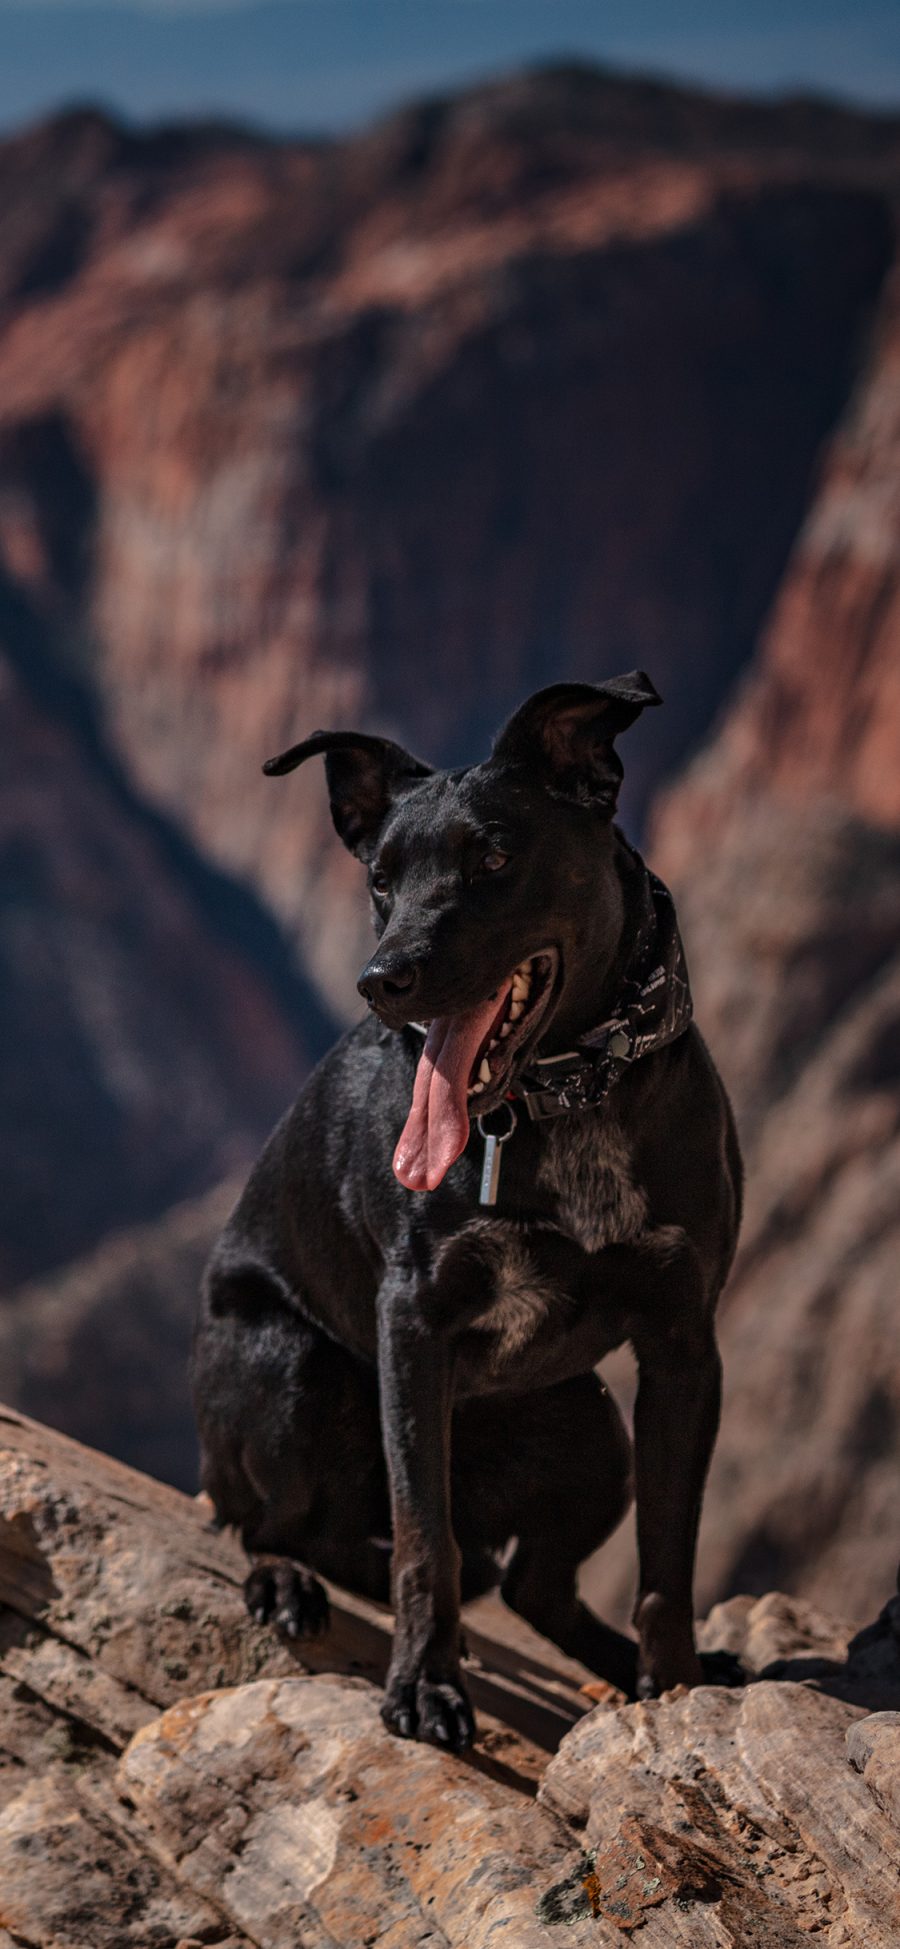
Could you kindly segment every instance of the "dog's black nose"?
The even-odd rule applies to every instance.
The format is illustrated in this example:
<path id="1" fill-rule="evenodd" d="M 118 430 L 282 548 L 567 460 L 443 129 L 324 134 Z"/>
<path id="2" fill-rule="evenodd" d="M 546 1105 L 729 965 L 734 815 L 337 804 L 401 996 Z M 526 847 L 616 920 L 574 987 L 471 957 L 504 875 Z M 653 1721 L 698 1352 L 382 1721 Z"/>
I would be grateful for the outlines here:
<path id="1" fill-rule="evenodd" d="M 418 970 L 415 963 L 407 956 L 398 955 L 383 959 L 376 957 L 365 967 L 357 985 L 360 993 L 371 1008 L 388 1007 L 393 1003 L 406 1001 L 416 987 L 418 979 Z"/>

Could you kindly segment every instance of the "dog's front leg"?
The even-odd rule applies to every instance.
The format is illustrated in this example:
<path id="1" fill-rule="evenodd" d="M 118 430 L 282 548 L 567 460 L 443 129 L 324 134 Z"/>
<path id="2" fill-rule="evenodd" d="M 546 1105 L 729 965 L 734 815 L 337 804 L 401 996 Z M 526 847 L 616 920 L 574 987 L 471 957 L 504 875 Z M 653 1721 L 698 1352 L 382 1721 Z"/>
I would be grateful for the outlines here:
<path id="1" fill-rule="evenodd" d="M 393 1536 L 393 1599 L 396 1619 L 393 1650 L 381 1714 L 390 1730 L 459 1751 L 472 1744 L 475 1723 L 460 1674 L 459 1553 L 452 1531 L 450 1508 L 450 1430 L 452 1399 L 452 1349 L 447 1339 L 424 1324 L 406 1286 L 387 1284 L 379 1297 L 379 1378 L 383 1434 L 390 1484 Z"/>
<path id="2" fill-rule="evenodd" d="M 639 1558 L 639 1588 L 634 1620 L 639 1638 L 638 1695 L 652 1697 L 680 1683 L 697 1684 L 703 1676 L 693 1633 L 693 1569 L 703 1488 L 718 1426 L 721 1392 L 721 1365 L 709 1310 L 703 1296 L 694 1254 L 688 1249 L 659 1309 L 650 1297 L 631 1336 L 638 1362 L 639 1380 L 634 1419 L 635 1489 Z"/>

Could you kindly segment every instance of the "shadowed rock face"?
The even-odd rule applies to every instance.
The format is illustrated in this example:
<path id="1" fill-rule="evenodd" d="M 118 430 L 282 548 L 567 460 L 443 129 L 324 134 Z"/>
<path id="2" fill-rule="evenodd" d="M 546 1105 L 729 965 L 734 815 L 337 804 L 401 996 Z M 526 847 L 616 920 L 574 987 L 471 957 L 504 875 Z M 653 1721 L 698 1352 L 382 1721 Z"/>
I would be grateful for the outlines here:
<path id="1" fill-rule="evenodd" d="M 900 828 L 900 658 L 900 288 L 896 268 L 883 294 L 863 371 L 828 455 L 819 487 L 799 536 L 766 633 L 762 652 L 717 741 L 688 775 L 663 826 L 665 851 L 674 860 L 689 819 L 733 806 L 730 825 L 740 821 L 744 801 L 765 791 L 789 812 L 826 795 L 873 826 Z"/>
<path id="2" fill-rule="evenodd" d="M 688 801 L 687 787 L 660 815 L 656 856 L 664 860 L 668 831 L 680 848 L 678 890 L 701 1021 L 742 1113 L 748 1169 L 745 1219 L 736 1264 L 720 1310 L 726 1394 L 706 1497 L 699 1555 L 699 1600 L 778 1584 L 825 1604 L 839 1600 L 864 1611 L 890 1575 L 898 1547 L 895 1493 L 900 1454 L 896 1273 L 900 1244 L 900 847 L 897 834 L 867 826 L 832 800 L 785 806 L 772 796 L 747 799 L 730 826 L 727 810 L 693 828 L 693 868 L 675 823 Z M 590 1566 L 587 1585 L 595 1601 L 627 1617 L 634 1584 L 634 1541 L 624 1532 Z"/>
<path id="3" fill-rule="evenodd" d="M 69 726 L 39 706 L 0 657 L 0 718 L 5 768 L 0 805 L 0 1149 L 4 1184 L 0 1288 L 77 1254 L 111 1227 L 157 1213 L 184 1189 L 198 1190 L 250 1157 L 290 1094 L 307 1058 L 298 1013 L 293 1027 L 280 993 L 228 916 L 228 888 L 97 766 Z M 59 1384 L 69 1394 L 77 1380 L 69 1365 Z"/>
<path id="4" fill-rule="evenodd" d="M 900 425 L 897 412 L 897 298 L 893 287 L 885 295 L 868 362 L 835 442 L 755 665 L 720 733 L 658 809 L 652 856 L 676 888 L 691 957 L 698 1013 L 733 1092 L 748 1157 L 748 1201 L 742 1244 L 722 1313 L 727 1403 L 707 1501 L 702 1555 L 704 1592 L 763 1588 L 775 1581 L 823 1600 L 838 1591 L 863 1608 L 884 1581 L 898 1546 L 894 1491 L 900 1459 L 896 1302 L 900 1165 Z"/>
<path id="5" fill-rule="evenodd" d="M 34 1414 L 83 1440 L 102 1438 L 107 1451 L 154 1476 L 193 1493 L 197 1485 L 197 1444 L 189 1395 L 188 1368 L 195 1301 L 206 1259 L 242 1188 L 244 1172 L 196 1199 L 177 1205 L 149 1224 L 116 1230 L 90 1253 L 10 1294 L 0 1310 L 0 1400 L 28 1401 Z"/>

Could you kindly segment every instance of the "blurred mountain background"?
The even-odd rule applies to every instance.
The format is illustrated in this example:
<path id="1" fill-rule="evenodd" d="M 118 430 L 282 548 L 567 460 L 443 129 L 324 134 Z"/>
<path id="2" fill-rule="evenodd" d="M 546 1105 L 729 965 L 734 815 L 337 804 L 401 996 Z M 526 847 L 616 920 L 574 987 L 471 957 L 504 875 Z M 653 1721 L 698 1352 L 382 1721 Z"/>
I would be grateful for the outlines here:
<path id="1" fill-rule="evenodd" d="M 443 762 L 480 756 L 505 713 L 539 683 L 646 667 L 667 705 L 628 740 L 623 821 L 677 893 L 702 1025 L 735 1098 L 750 1173 L 742 1253 L 721 1312 L 728 1400 L 704 1518 L 700 1600 L 778 1585 L 863 1618 L 883 1600 L 896 1568 L 900 1390 L 896 1302 L 900 1198 L 900 312 L 896 263 L 900 114 L 805 96 L 772 101 L 622 74 L 571 61 L 435 94 L 355 134 L 296 139 L 205 120 L 143 129 L 94 107 L 46 116 L 0 142 L 0 1286 L 0 1398 L 185 1487 L 194 1487 L 194 1452 L 183 1367 L 203 1256 L 257 1147 L 337 1028 L 353 1018 L 368 923 L 358 869 L 331 834 L 320 776 L 264 781 L 261 760 L 320 723 L 379 727 Z M 634 1558 L 625 1530 L 587 1573 L 591 1592 L 621 1617 L 629 1607 Z"/>

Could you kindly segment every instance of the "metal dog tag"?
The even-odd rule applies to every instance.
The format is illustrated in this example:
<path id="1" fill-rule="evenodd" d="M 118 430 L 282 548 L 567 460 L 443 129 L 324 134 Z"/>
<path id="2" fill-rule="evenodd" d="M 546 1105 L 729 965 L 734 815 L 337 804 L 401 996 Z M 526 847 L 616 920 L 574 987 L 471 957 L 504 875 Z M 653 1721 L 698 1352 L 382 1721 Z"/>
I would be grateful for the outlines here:
<path id="1" fill-rule="evenodd" d="M 496 1204 L 499 1182 L 502 1153 L 500 1143 L 494 1135 L 488 1135 L 484 1141 L 484 1153 L 479 1202 L 483 1206 L 492 1206 Z"/>
<path id="2" fill-rule="evenodd" d="M 498 1134 L 485 1129 L 485 1119 L 479 1117 L 477 1121 L 478 1130 L 484 1141 L 484 1152 L 479 1199 L 481 1207 L 492 1207 L 497 1203 L 502 1157 L 502 1146 L 512 1135 L 517 1125 L 517 1113 L 512 1103 L 503 1103 L 493 1115 L 498 1115 L 505 1111 L 509 1118 L 509 1127 Z"/>

